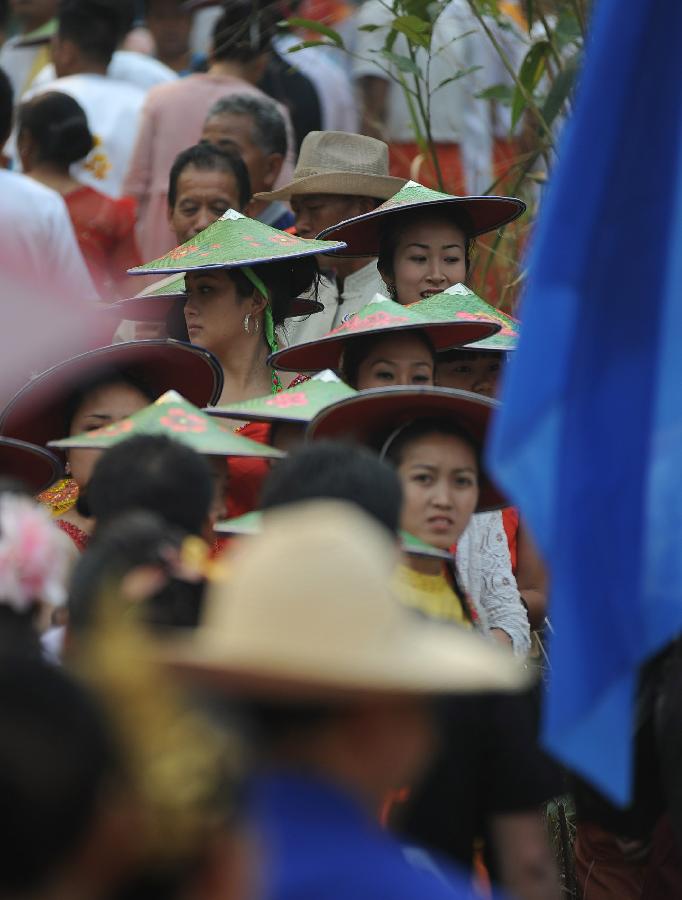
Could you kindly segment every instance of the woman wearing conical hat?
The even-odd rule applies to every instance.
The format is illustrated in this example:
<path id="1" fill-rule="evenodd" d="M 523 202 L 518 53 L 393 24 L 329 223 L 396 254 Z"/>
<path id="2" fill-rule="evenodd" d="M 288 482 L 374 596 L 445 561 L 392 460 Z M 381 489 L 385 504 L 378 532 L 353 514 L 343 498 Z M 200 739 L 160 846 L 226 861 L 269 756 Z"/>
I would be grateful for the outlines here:
<path id="1" fill-rule="evenodd" d="M 201 406 L 216 401 L 222 386 L 222 374 L 217 362 L 209 353 L 182 343 L 170 341 L 136 341 L 99 348 L 69 359 L 36 376 L 16 394 L 0 414 L 0 435 L 44 447 L 50 442 L 119 421 L 143 408 L 173 386 Z M 56 450 L 65 466 L 67 478 L 54 484 L 42 497 L 56 516 L 59 527 L 69 535 L 80 550 L 85 546 L 93 524 L 78 512 L 76 504 L 80 490 L 87 484 L 99 454 L 97 450 Z"/>
<path id="2" fill-rule="evenodd" d="M 220 363 L 225 379 L 219 401 L 223 404 L 242 401 L 279 392 L 282 388 L 280 377 L 267 358 L 278 349 L 277 328 L 288 313 L 292 299 L 311 289 L 316 282 L 318 269 L 315 255 L 341 249 L 342 243 L 302 239 L 270 227 L 230 209 L 222 217 L 196 236 L 159 259 L 132 270 L 130 274 L 185 275 L 184 317 L 190 342 L 213 353 Z M 253 508 L 261 482 L 268 470 L 262 461 L 249 460 L 230 464 L 230 515 L 239 515 Z M 249 423 L 242 431 L 247 437 L 264 442 L 267 438 L 267 425 Z"/>

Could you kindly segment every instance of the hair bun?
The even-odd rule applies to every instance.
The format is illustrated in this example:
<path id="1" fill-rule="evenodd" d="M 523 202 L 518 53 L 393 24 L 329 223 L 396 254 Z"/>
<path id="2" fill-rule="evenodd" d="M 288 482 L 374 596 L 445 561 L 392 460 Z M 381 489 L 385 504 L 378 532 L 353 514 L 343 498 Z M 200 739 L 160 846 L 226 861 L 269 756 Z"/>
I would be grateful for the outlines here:
<path id="1" fill-rule="evenodd" d="M 45 148 L 47 157 L 69 165 L 82 159 L 88 155 L 94 146 L 94 141 L 85 116 L 70 116 L 60 121 L 51 123 L 48 128 L 47 133 L 48 142 Z"/>

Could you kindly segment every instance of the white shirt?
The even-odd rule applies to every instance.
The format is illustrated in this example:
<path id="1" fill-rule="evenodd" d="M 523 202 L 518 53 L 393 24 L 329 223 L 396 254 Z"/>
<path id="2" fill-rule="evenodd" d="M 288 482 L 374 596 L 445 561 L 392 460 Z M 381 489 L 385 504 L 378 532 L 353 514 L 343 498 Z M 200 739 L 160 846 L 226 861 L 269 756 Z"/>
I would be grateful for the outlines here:
<path id="1" fill-rule="evenodd" d="M 472 73 L 438 87 L 456 73 L 474 66 L 485 67 L 490 57 L 485 43 L 488 39 L 481 31 L 465 0 L 451 0 L 434 24 L 430 51 L 418 48 L 416 58 L 421 71 L 428 74 L 431 96 L 431 110 L 432 136 L 437 142 L 458 144 L 461 149 L 468 192 L 476 193 L 486 189 L 492 181 L 492 139 L 489 107 L 486 101 L 477 99 L 475 95 L 485 86 L 490 84 L 481 72 Z M 358 26 L 379 25 L 378 30 L 371 32 L 359 31 L 356 51 L 362 59 L 356 60 L 353 69 L 354 78 L 372 76 L 388 79 L 376 60 L 385 65 L 386 61 L 376 52 L 383 48 L 393 14 L 381 0 L 367 0 L 360 9 Z M 389 142 L 415 142 L 415 136 L 409 111 L 402 89 L 395 81 L 389 80 L 387 126 L 385 140 Z M 405 37 L 399 34 L 392 51 L 399 56 L 409 56 Z"/>
<path id="2" fill-rule="evenodd" d="M 35 79 L 49 58 L 49 45 L 41 44 L 42 45 L 23 47 L 18 45 L 24 37 L 17 35 L 7 40 L 0 48 L 0 67 L 6 72 L 12 85 L 14 96 L 14 104 L 17 105 L 23 97 L 24 93 L 32 87 Z"/>
<path id="3" fill-rule="evenodd" d="M 26 176 L 6 170 L 0 170 L 0 269 L 4 278 L 24 284 L 37 292 L 43 291 L 72 298 L 93 299 L 98 296 L 79 248 L 66 205 L 59 194 Z M 3 303 L 9 302 L 13 297 L 4 296 Z"/>
<path id="4" fill-rule="evenodd" d="M 457 543 L 456 564 L 465 589 L 478 610 L 484 613 L 488 629 L 498 628 L 506 632 L 512 640 L 514 654 L 525 655 L 530 651 L 530 627 L 526 610 L 522 603 L 511 565 L 510 553 L 501 511 L 475 514 Z"/>
<path id="5" fill-rule="evenodd" d="M 309 47 L 291 54 L 290 49 L 300 44 L 302 39 L 290 34 L 275 37 L 274 46 L 280 56 L 288 60 L 312 81 L 320 100 L 323 130 L 357 133 L 359 124 L 359 118 L 351 81 L 344 69 L 330 58 L 323 48 Z"/>
<path id="6" fill-rule="evenodd" d="M 282 329 L 283 345 L 289 346 L 318 339 L 356 313 L 371 301 L 376 293 L 387 294 L 387 289 L 377 269 L 375 260 L 371 260 L 363 267 L 345 278 L 342 292 L 340 294 L 336 282 L 327 276 L 322 276 L 316 299 L 323 304 L 324 310 L 306 317 L 287 318 Z"/>
<path id="7" fill-rule="evenodd" d="M 103 75 L 93 74 L 78 74 L 57 79 L 39 88 L 34 88 L 28 96 L 32 97 L 49 90 L 60 91 L 70 95 L 82 106 L 86 114 L 91 131 L 99 143 L 85 161 L 72 165 L 72 174 L 78 180 L 115 198 L 121 196 L 124 177 L 127 171 L 137 135 L 141 111 L 145 96 L 145 91 L 129 83 Z"/>

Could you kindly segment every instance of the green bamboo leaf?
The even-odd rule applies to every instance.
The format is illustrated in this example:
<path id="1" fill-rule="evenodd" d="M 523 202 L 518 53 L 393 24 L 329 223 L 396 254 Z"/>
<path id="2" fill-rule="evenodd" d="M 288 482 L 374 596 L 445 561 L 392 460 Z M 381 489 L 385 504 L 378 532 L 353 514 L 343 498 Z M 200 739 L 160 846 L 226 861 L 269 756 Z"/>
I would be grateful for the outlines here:
<path id="1" fill-rule="evenodd" d="M 525 16 L 528 28 L 528 33 L 530 34 L 533 25 L 534 17 L 534 0 L 525 0 L 524 4 L 525 8 Z"/>
<path id="2" fill-rule="evenodd" d="M 377 25 L 373 24 L 364 25 L 359 27 L 358 30 L 364 32 L 372 33 L 380 29 L 382 26 Z"/>
<path id="3" fill-rule="evenodd" d="M 493 100 L 500 102 L 506 106 L 510 106 L 512 102 L 514 93 L 514 88 L 509 85 L 497 84 L 483 90 L 475 95 L 476 99 Z"/>
<path id="4" fill-rule="evenodd" d="M 295 53 L 309 47 L 336 47 L 337 45 L 329 41 L 309 40 L 300 43 L 286 50 L 286 54 Z"/>
<path id="5" fill-rule="evenodd" d="M 338 47 L 343 48 L 344 44 L 343 39 L 340 34 L 331 28 L 317 21 L 304 18 L 298 18 L 294 17 L 287 20 L 287 24 L 291 27 L 296 28 L 303 28 L 314 33 L 326 36 Z"/>
<path id="6" fill-rule="evenodd" d="M 441 88 L 470 74 L 482 68 L 481 66 L 472 66 L 459 70 L 454 74 L 443 80 L 433 89 L 432 93 L 434 93 Z"/>
<path id="7" fill-rule="evenodd" d="M 383 49 L 380 53 L 390 62 L 397 67 L 399 71 L 415 75 L 416 76 L 421 76 L 420 68 L 408 57 Z"/>
<path id="8" fill-rule="evenodd" d="M 558 74 L 544 102 L 542 109 L 543 118 L 547 124 L 551 125 L 563 108 L 574 87 L 577 74 L 579 69 L 581 54 L 577 53 L 565 63 L 563 68 Z"/>
<path id="9" fill-rule="evenodd" d="M 539 41 L 532 45 L 523 61 L 518 74 L 518 79 L 527 94 L 532 94 L 544 72 L 546 60 L 551 48 L 548 41 Z M 512 129 L 516 126 L 527 104 L 521 88 L 517 83 L 512 104 Z"/>
<path id="10" fill-rule="evenodd" d="M 391 24 L 392 30 L 401 33 L 407 38 L 410 43 L 428 49 L 430 45 L 431 35 L 431 28 L 430 23 L 424 21 L 414 16 L 408 15 L 396 17 Z"/>

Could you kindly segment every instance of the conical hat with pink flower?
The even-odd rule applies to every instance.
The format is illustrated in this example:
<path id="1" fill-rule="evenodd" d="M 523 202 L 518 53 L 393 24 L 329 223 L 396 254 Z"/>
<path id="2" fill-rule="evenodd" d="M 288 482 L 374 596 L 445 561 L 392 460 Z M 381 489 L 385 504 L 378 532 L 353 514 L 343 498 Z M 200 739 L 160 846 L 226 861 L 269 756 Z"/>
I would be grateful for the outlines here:
<path id="1" fill-rule="evenodd" d="M 441 293 L 433 295 L 410 305 L 410 309 L 414 310 L 421 314 L 447 321 L 455 321 L 477 317 L 486 321 L 492 319 L 500 324 L 500 329 L 497 333 L 468 345 L 465 349 L 475 351 L 491 351 L 508 352 L 516 349 L 519 336 L 519 322 L 482 299 L 464 284 L 459 283 L 451 286 Z"/>
<path id="2" fill-rule="evenodd" d="M 371 302 L 321 338 L 282 349 L 272 355 L 268 361 L 274 368 L 286 371 L 308 372 L 326 369 L 338 369 L 344 349 L 349 342 L 360 337 L 410 330 L 419 330 L 426 333 L 436 350 L 444 350 L 478 341 L 499 331 L 499 324 L 490 317 L 461 317 L 456 320 L 446 320 L 441 316 L 434 317 L 422 314 L 413 306 L 403 306 L 380 294 L 376 294 Z"/>
<path id="3" fill-rule="evenodd" d="M 275 261 L 291 260 L 308 256 L 333 252 L 344 247 L 343 242 L 305 239 L 280 230 L 248 217 L 232 209 L 228 209 L 223 216 L 198 234 L 162 257 L 128 270 L 131 275 L 169 274 L 220 268 L 242 268 Z"/>
<path id="4" fill-rule="evenodd" d="M 378 256 L 381 233 L 387 221 L 398 215 L 403 216 L 411 210 L 431 209 L 449 211 L 454 215 L 462 213 L 472 225 L 468 237 L 474 237 L 499 228 L 519 217 L 526 210 L 526 204 L 518 198 L 499 196 L 457 196 L 433 190 L 413 181 L 408 181 L 403 188 L 375 209 L 343 221 L 320 232 L 317 239 L 339 240 L 345 242 L 345 249 L 339 251 L 339 256 Z"/>
<path id="5" fill-rule="evenodd" d="M 324 370 L 311 378 L 278 393 L 227 405 L 206 408 L 205 412 L 213 416 L 223 417 L 239 420 L 264 422 L 284 421 L 308 423 L 325 407 L 357 392 L 340 379 L 330 370 Z"/>
<path id="6" fill-rule="evenodd" d="M 220 456 L 282 458 L 283 454 L 277 450 L 238 434 L 187 401 L 175 391 L 168 391 L 149 406 L 124 419 L 98 429 L 60 440 L 50 442 L 49 446 L 61 448 L 107 449 L 131 437 L 139 435 L 163 435 L 189 446 L 201 455 Z"/>

